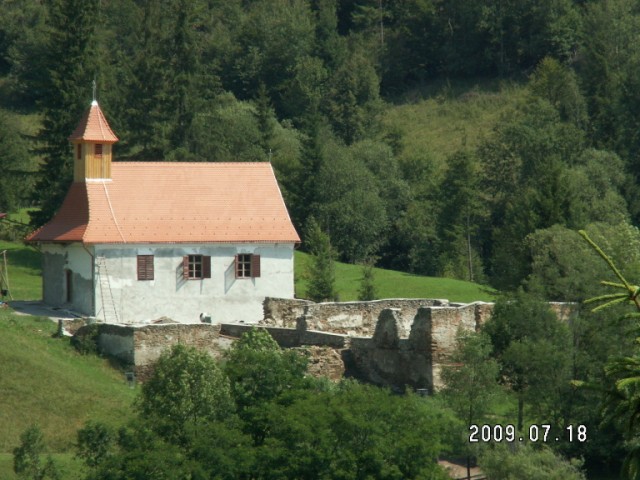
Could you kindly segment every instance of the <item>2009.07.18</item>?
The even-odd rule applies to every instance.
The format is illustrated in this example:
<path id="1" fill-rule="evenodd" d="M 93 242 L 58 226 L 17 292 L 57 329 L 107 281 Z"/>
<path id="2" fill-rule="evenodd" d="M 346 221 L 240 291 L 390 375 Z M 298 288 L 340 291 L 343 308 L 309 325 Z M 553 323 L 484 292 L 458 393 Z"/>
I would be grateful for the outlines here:
<path id="1" fill-rule="evenodd" d="M 517 433 L 515 426 L 510 424 L 504 425 L 499 424 L 491 425 L 477 425 L 473 424 L 469 426 L 469 443 L 488 442 L 513 442 L 517 441 L 522 442 L 526 441 L 543 443 L 565 441 L 582 443 L 587 441 L 587 428 L 583 425 L 570 425 L 559 431 L 548 424 L 533 424 Z"/>

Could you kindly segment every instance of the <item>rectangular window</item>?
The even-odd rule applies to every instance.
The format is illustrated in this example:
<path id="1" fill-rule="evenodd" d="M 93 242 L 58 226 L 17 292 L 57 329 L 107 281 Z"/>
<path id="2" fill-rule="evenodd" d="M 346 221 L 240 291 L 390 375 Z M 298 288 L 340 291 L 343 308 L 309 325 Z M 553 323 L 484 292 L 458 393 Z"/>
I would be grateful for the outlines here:
<path id="1" fill-rule="evenodd" d="M 211 257 L 203 255 L 185 255 L 183 258 L 183 279 L 198 279 L 211 278 Z"/>
<path id="2" fill-rule="evenodd" d="M 81 157 L 82 148 L 81 144 L 77 144 L 76 151 L 76 155 L 78 160 L 82 158 Z"/>
<path id="3" fill-rule="evenodd" d="M 137 272 L 138 280 L 154 280 L 154 255 L 137 255 Z"/>
<path id="4" fill-rule="evenodd" d="M 236 278 L 255 278 L 260 277 L 260 256 L 253 254 L 238 254 L 235 259 L 236 271 Z"/>
<path id="5" fill-rule="evenodd" d="M 103 152 L 103 145 L 101 144 L 95 144 L 95 146 L 94 153 L 96 157 L 101 157 Z"/>

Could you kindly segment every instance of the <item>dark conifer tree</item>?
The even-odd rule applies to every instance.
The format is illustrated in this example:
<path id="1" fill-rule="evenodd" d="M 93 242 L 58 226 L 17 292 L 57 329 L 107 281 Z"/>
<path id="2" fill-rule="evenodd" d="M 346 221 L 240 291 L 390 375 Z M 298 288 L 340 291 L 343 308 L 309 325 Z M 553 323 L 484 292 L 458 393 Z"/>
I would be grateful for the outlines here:
<path id="1" fill-rule="evenodd" d="M 261 146 L 265 152 L 265 154 L 270 156 L 271 145 L 274 137 L 274 114 L 270 98 L 265 84 L 262 82 L 258 88 L 257 96 L 255 100 L 256 110 L 255 115 L 261 135 Z"/>
<path id="2" fill-rule="evenodd" d="M 185 148 L 189 131 L 193 121 L 193 93 L 194 79 L 198 65 L 198 60 L 193 29 L 191 28 L 193 1 L 180 0 L 175 3 L 173 15 L 175 19 L 174 30 L 170 40 L 169 49 L 171 55 L 168 84 L 168 88 L 170 111 L 175 117 L 172 123 L 173 129 L 171 137 L 171 148 Z"/>
<path id="3" fill-rule="evenodd" d="M 311 262 L 308 273 L 309 277 L 306 295 L 309 299 L 318 302 L 335 300 L 337 295 L 335 289 L 335 278 L 334 255 L 329 236 L 325 234 L 312 216 L 307 223 L 307 234 L 305 239 L 312 256 Z"/>
<path id="4" fill-rule="evenodd" d="M 41 104 L 44 115 L 42 128 L 38 136 L 41 146 L 40 150 L 43 160 L 33 197 L 34 202 L 42 209 L 32 214 L 32 223 L 37 226 L 42 224 L 52 217 L 61 204 L 72 180 L 73 164 L 72 151 L 68 138 L 73 131 L 84 110 L 90 106 L 92 87 L 92 81 L 96 76 L 99 63 L 96 54 L 94 39 L 94 31 L 99 11 L 99 2 L 95 0 L 52 0 L 47 3 L 49 10 L 49 53 L 45 75 L 48 80 Z"/>
<path id="5" fill-rule="evenodd" d="M 166 114 L 166 105 L 167 61 L 163 58 L 164 52 L 167 25 L 162 10 L 157 2 L 146 2 L 142 8 L 137 42 L 132 58 L 125 60 L 126 66 L 131 73 L 127 77 L 127 101 L 128 113 L 126 121 L 128 133 L 136 158 L 142 160 L 161 160 L 166 149 L 170 132 L 165 124 Z"/>

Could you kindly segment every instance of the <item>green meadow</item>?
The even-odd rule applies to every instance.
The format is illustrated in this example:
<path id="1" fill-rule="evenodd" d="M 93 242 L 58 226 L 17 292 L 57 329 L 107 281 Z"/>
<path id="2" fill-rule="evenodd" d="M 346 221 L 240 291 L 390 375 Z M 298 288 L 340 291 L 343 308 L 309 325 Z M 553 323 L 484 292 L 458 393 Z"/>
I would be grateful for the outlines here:
<path id="1" fill-rule="evenodd" d="M 470 282 L 447 278 L 421 276 L 403 272 L 374 268 L 374 282 L 377 292 L 377 298 L 432 298 L 447 299 L 454 302 L 491 301 L 495 300 L 495 291 L 489 287 Z M 350 301 L 357 300 L 363 274 L 363 270 L 361 266 L 335 262 L 336 284 L 339 301 Z M 304 299 L 307 286 L 308 272 L 308 266 L 311 260 L 310 256 L 302 252 L 295 252 L 295 260 L 296 296 Z"/>

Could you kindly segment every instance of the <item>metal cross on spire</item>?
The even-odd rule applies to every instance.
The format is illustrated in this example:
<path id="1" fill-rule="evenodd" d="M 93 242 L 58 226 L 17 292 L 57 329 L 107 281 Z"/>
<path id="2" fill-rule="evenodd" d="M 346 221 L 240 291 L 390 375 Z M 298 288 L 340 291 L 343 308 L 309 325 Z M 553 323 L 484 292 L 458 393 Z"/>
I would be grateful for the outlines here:
<path id="1" fill-rule="evenodd" d="M 94 80 L 92 82 L 92 98 L 93 96 L 92 104 L 97 104 L 96 93 L 96 82 L 95 77 Z"/>

